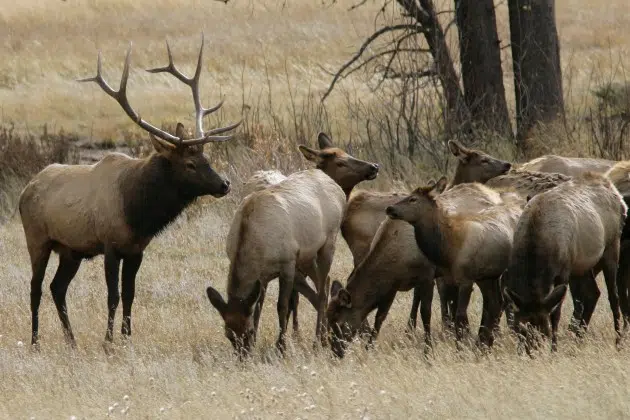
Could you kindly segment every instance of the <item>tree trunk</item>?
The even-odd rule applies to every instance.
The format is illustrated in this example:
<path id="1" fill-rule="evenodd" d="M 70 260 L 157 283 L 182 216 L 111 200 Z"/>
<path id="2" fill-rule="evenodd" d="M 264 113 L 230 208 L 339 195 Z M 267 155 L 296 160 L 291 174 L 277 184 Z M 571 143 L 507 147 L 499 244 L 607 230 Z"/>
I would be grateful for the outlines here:
<path id="1" fill-rule="evenodd" d="M 447 131 L 450 136 L 459 132 L 469 132 L 470 115 L 465 103 L 464 98 L 453 62 L 450 56 L 444 32 L 439 22 L 435 8 L 432 0 L 397 0 L 398 4 L 405 10 L 406 14 L 410 16 L 424 28 L 424 35 L 435 64 L 435 69 L 443 89 L 448 110 L 447 123 Z"/>
<path id="2" fill-rule="evenodd" d="M 465 95 L 465 101 L 470 112 L 473 126 L 483 130 L 489 130 L 506 137 L 513 137 L 512 129 L 509 117 L 505 94 L 501 64 L 500 45 L 497 32 L 495 10 L 493 0 L 455 0 L 456 18 L 459 34 L 461 69 Z"/>
<path id="3" fill-rule="evenodd" d="M 527 155 L 532 152 L 528 146 L 528 141 L 533 127 L 540 123 L 551 123 L 564 115 L 564 107 L 558 36 L 555 21 L 555 0 L 508 0 L 516 103 L 517 137 L 521 150 Z"/>

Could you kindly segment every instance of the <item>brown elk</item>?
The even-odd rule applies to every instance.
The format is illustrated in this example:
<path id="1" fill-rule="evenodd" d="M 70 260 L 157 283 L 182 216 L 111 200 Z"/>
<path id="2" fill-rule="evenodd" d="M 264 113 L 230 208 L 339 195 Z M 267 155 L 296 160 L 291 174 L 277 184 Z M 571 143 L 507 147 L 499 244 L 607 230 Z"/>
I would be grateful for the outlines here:
<path id="1" fill-rule="evenodd" d="M 355 268 L 359 264 L 369 251 L 372 240 L 379 226 L 386 218 L 385 210 L 389 206 L 394 204 L 409 193 L 380 193 L 368 191 L 361 191 L 351 196 L 341 230 L 342 234 L 352 252 Z M 458 159 L 454 177 L 451 186 L 464 183 L 477 182 L 483 183 L 510 170 L 512 164 L 489 155 L 481 151 L 464 147 L 457 142 L 450 140 L 448 144 L 449 150 Z M 443 281 L 439 281 L 439 288 L 443 319 L 448 319 L 448 306 L 452 307 L 453 297 L 453 288 L 445 285 Z M 415 325 L 418 309 L 422 299 L 423 290 L 419 289 L 414 294 L 414 301 L 409 320 L 409 325 Z"/>
<path id="2" fill-rule="evenodd" d="M 588 171 L 599 173 L 605 173 L 617 162 L 604 159 L 588 158 L 582 158 L 566 157 L 554 155 L 544 155 L 520 165 L 520 169 L 529 171 L 551 173 L 558 173 L 570 176 L 576 176 Z"/>
<path id="3" fill-rule="evenodd" d="M 189 139 L 182 125 L 178 124 L 175 135 L 159 129 L 139 117 L 128 102 L 127 89 L 131 48 L 127 52 L 119 90 L 113 90 L 102 77 L 101 55 L 98 56 L 97 76 L 82 81 L 94 81 L 110 96 L 114 98 L 133 121 L 149 133 L 155 152 L 145 159 L 134 159 L 119 153 L 110 154 L 94 165 L 50 165 L 33 178 L 20 195 L 19 208 L 32 265 L 31 294 L 32 328 L 32 343 L 37 345 L 39 320 L 38 314 L 42 293 L 41 288 L 51 250 L 59 254 L 59 265 L 50 288 L 67 340 L 74 345 L 74 337 L 67 313 L 66 292 L 83 259 L 103 254 L 108 294 L 108 318 L 106 340 L 112 341 L 114 318 L 120 298 L 118 286 L 119 267 L 122 259 L 122 294 L 123 310 L 122 335 L 131 335 L 131 309 L 134 298 L 135 278 L 141 264 L 144 250 L 154 236 L 164 229 L 198 196 L 209 195 L 221 197 L 230 192 L 230 183 L 213 170 L 203 152 L 204 143 L 228 140 L 231 136 L 219 135 L 237 127 L 240 123 L 207 131 L 203 130 L 202 117 L 219 108 L 204 109 L 200 104 L 198 86 L 202 63 L 203 41 L 196 72 L 192 78 L 186 78 L 174 67 L 169 48 L 169 66 L 152 72 L 169 71 L 192 89 L 197 114 L 196 137 Z"/>
<path id="4" fill-rule="evenodd" d="M 502 301 L 499 286 L 499 280 L 508 263 L 512 241 L 513 232 L 522 210 L 523 201 L 516 196 L 505 196 L 503 203 L 488 207 L 478 211 L 467 212 L 463 209 L 458 212 L 453 212 L 447 203 L 442 203 L 438 200 L 440 187 L 447 182 L 444 176 L 435 185 L 418 188 L 410 195 L 396 204 L 387 208 L 387 213 L 389 217 L 406 221 L 414 227 L 416 243 L 420 249 L 431 262 L 445 272 L 459 288 L 456 316 L 456 332 L 458 341 L 460 341 L 467 322 L 466 312 L 473 283 L 479 285 L 483 298 L 483 312 L 479 335 L 479 342 L 488 346 L 493 345 L 493 331 L 498 325 L 502 310 Z"/>
<path id="5" fill-rule="evenodd" d="M 514 329 L 521 337 L 527 351 L 539 344 L 536 332 L 552 339 L 552 350 L 557 346 L 557 329 L 561 311 L 561 305 L 570 279 L 577 285 L 581 281 L 594 282 L 592 272 L 603 270 L 618 341 L 621 335 L 619 305 L 616 278 L 621 232 L 626 217 L 627 207 L 616 188 L 605 176 L 587 172 L 550 190 L 533 197 L 525 208 L 516 230 L 510 264 L 504 280 L 505 284 L 504 295 L 515 311 Z"/>
<path id="6" fill-rule="evenodd" d="M 301 145 L 300 150 L 307 159 L 316 163 L 317 169 L 303 171 L 292 174 L 283 181 L 248 195 L 239 207 L 234 217 L 228 237 L 227 252 L 231 263 L 227 289 L 227 303 L 212 286 L 207 289 L 208 298 L 224 319 L 226 336 L 241 354 L 249 352 L 254 343 L 267 283 L 278 276 L 280 284 L 280 290 L 277 307 L 280 329 L 277 346 L 282 351 L 285 346 L 285 335 L 289 312 L 289 302 L 294 286 L 299 293 L 301 287 L 308 286 L 303 277 L 295 277 L 302 274 L 310 277 L 316 285 L 317 297 L 314 305 L 318 312 L 316 330 L 316 336 L 322 339 L 326 330 L 324 316 L 328 300 L 328 274 L 335 248 L 335 243 L 345 210 L 347 198 L 356 184 L 364 180 L 372 180 L 377 176 L 379 165 L 356 159 L 332 145 L 330 138 L 321 132 L 318 138 L 320 151 Z"/>
<path id="7" fill-rule="evenodd" d="M 435 272 L 435 267 L 420 250 L 416 244 L 413 227 L 407 222 L 387 218 L 381 224 L 372 242 L 369 252 L 349 276 L 345 290 L 340 282 L 334 282 L 331 288 L 331 300 L 327 313 L 331 347 L 337 356 L 342 357 L 347 344 L 364 324 L 370 311 L 377 309 L 374 327 L 370 340 L 376 338 L 397 292 L 411 289 L 420 290 L 422 323 L 424 327 L 426 344 L 430 344 L 430 324 Z M 477 183 L 467 183 L 458 185 L 438 196 L 438 200 L 451 211 L 455 212 L 463 206 L 468 211 L 493 206 L 502 202 L 501 195 Z M 438 185 L 439 193 L 447 184 Z M 413 319 L 411 328 L 415 327 L 415 317 Z"/>

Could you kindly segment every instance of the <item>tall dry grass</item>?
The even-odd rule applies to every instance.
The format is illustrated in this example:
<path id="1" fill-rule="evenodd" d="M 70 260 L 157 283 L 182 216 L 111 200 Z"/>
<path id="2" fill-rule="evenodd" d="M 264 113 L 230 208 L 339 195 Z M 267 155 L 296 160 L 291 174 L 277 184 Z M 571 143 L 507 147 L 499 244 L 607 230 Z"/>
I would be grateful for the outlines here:
<path id="1" fill-rule="evenodd" d="M 71 142 L 78 147 L 92 142 L 115 147 L 125 145 L 134 155 L 146 153 L 146 138 L 95 85 L 80 85 L 73 80 L 95 72 L 97 50 L 103 50 L 106 79 L 117 85 L 128 41 L 134 41 L 129 93 L 133 106 L 154 124 L 192 123 L 192 105 L 185 87 L 167 76 L 150 75 L 141 69 L 165 64 L 164 38 L 171 40 L 177 64 L 192 72 L 202 29 L 206 35 L 206 59 L 202 78 L 205 104 L 226 98 L 225 109 L 211 123 L 246 117 L 244 128 L 234 143 L 207 147 L 215 166 L 234 181 L 235 191 L 222 200 L 203 199 L 150 245 L 138 276 L 132 341 L 125 343 L 117 335 L 113 353 L 105 353 L 101 347 L 106 323 L 106 294 L 101 257 L 84 263 L 68 292 L 69 311 L 79 345 L 77 350 L 67 349 L 47 286 L 56 268 L 56 256 L 48 266 L 41 312 L 42 352 L 30 351 L 29 263 L 21 226 L 16 218 L 0 227 L 0 418 L 367 418 L 544 418 L 623 418 L 629 410 L 628 349 L 615 350 L 612 323 L 605 296 L 601 298 L 586 339 L 578 343 L 565 331 L 572 304 L 566 299 L 558 354 L 540 353 L 534 360 L 516 355 L 513 338 L 504 333 L 492 354 L 483 357 L 472 350 L 456 353 L 453 340 L 440 330 L 438 302 L 433 308 L 434 353 L 425 359 L 421 340 L 410 341 L 402 334 L 410 304 L 410 294 L 399 294 L 373 351 L 366 352 L 357 342 L 343 361 L 334 360 L 327 351 L 312 351 L 315 314 L 304 299 L 300 310 L 301 334 L 291 341 L 288 358 L 279 360 L 273 349 L 277 327 L 273 290 L 263 313 L 259 344 L 251 361 L 237 364 L 221 328 L 221 320 L 203 295 L 208 283 L 223 289 L 229 264 L 223 250 L 228 225 L 239 197 L 239 183 L 257 169 L 279 168 L 286 172 L 307 167 L 295 149 L 295 142 L 313 142 L 317 130 L 328 130 L 355 155 L 384 163 L 383 174 L 367 187 L 376 189 L 405 188 L 449 169 L 445 149 L 421 150 L 415 159 L 392 151 L 390 138 L 366 126 L 366 118 L 384 120 L 395 107 L 388 95 L 371 93 L 362 74 L 344 81 L 322 109 L 318 100 L 331 78 L 322 67 L 335 70 L 374 28 L 374 16 L 381 3 L 374 1 L 348 13 L 349 0 L 326 5 L 311 0 L 214 2 L 205 0 L 68 0 L 64 2 L 0 2 L 0 118 L 4 124 L 14 120 L 18 134 L 39 137 L 38 127 L 46 123 L 53 134 L 63 128 L 78 136 Z M 609 82 L 628 81 L 623 69 L 629 68 L 630 20 L 625 0 L 613 0 L 604 7 L 582 0 L 556 1 L 569 118 L 565 125 L 540 132 L 541 149 L 576 155 L 600 154 L 586 117 L 596 104 L 592 92 Z M 340 239 L 331 277 L 344 281 L 352 269 L 349 251 Z M 510 160 L 515 156 L 511 145 L 480 139 L 479 145 Z M 500 38 L 507 40 L 507 6 L 498 2 Z M 512 95 L 509 49 L 503 49 L 507 95 Z M 472 325 L 479 325 L 480 296 L 475 292 L 470 310 Z M 28 169 L 6 154 L 9 162 L 29 172 L 55 158 L 28 161 Z M 428 120 L 440 115 L 429 95 L 421 115 Z M 13 201 L 27 176 L 19 175 L 10 189 L 1 185 Z M 82 147 L 82 158 L 101 156 Z M 432 138 L 435 127 L 427 126 L 426 138 Z M 438 2 L 442 11 L 451 7 L 451 2 Z M 447 36 L 457 39 L 452 26 Z"/>

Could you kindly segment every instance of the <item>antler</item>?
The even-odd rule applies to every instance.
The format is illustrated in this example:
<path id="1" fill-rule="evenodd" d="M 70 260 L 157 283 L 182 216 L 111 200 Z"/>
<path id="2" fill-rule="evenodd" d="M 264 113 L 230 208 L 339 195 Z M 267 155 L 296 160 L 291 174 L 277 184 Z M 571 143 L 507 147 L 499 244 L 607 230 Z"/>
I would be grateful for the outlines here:
<path id="1" fill-rule="evenodd" d="M 118 91 L 114 90 L 102 77 L 102 55 L 99 50 L 97 62 L 97 73 L 95 77 L 80 79 L 79 82 L 94 82 L 98 84 L 104 92 L 116 100 L 125 112 L 135 123 L 148 132 L 174 146 L 190 146 L 208 143 L 209 142 L 219 142 L 226 141 L 232 138 L 232 135 L 224 136 L 220 136 L 216 135 L 232 130 L 240 125 L 242 121 L 228 126 L 211 130 L 205 133 L 201 129 L 201 135 L 197 129 L 197 137 L 193 139 L 184 140 L 156 127 L 148 122 L 142 119 L 138 113 L 131 107 L 127 97 L 127 84 L 129 73 L 129 67 L 132 44 L 131 42 L 125 58 L 124 66 Z M 170 63 L 168 67 L 163 69 L 155 69 L 154 73 L 165 71 L 170 67 L 180 75 L 177 78 L 183 81 L 193 89 L 193 96 L 195 100 L 195 107 L 197 111 L 197 127 L 199 128 L 201 123 L 200 119 L 205 115 L 215 111 L 222 105 L 222 101 L 218 106 L 208 109 L 201 108 L 198 90 L 198 83 L 201 67 L 201 53 L 196 73 L 193 79 L 188 79 L 184 76 L 172 66 L 172 58 L 169 48 L 169 59 Z"/>
<path id="2" fill-rule="evenodd" d="M 168 73 L 172 75 L 183 83 L 190 87 L 192 94 L 195 108 L 196 118 L 196 131 L 195 135 L 197 139 L 183 141 L 185 145 L 201 144 L 209 142 L 225 141 L 230 139 L 232 135 L 222 136 L 218 135 L 233 130 L 241 124 L 242 120 L 229 126 L 216 128 L 208 131 L 204 131 L 203 126 L 203 117 L 220 109 L 223 104 L 223 99 L 216 106 L 209 108 L 202 107 L 199 91 L 199 82 L 202 66 L 204 43 L 204 35 L 202 31 L 202 37 L 200 50 L 196 69 L 193 77 L 188 78 L 175 67 L 170 46 L 167 39 L 166 45 L 169 62 L 167 66 L 146 70 L 151 73 Z"/>

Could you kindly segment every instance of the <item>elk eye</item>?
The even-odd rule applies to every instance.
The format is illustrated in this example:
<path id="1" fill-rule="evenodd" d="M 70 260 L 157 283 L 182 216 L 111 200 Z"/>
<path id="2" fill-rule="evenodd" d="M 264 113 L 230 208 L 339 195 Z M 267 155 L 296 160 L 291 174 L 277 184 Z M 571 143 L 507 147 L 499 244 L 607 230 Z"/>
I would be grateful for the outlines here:
<path id="1" fill-rule="evenodd" d="M 409 202 L 412 203 L 417 202 L 417 198 L 415 197 L 410 197 Z"/>
<path id="2" fill-rule="evenodd" d="M 186 168 L 193 171 L 196 170 L 196 165 L 192 162 L 187 162 L 186 164 Z"/>
<path id="3" fill-rule="evenodd" d="M 343 161 L 337 161 L 336 164 L 337 167 L 343 167 L 347 166 L 345 162 Z"/>

